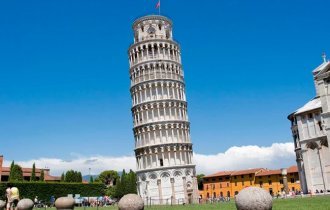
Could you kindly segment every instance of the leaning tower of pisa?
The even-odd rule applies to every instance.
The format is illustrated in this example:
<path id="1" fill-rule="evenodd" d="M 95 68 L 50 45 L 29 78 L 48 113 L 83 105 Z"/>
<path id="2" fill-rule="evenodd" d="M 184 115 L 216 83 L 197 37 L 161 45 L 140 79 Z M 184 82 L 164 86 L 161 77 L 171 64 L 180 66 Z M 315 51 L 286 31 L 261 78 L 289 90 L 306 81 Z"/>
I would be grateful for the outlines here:
<path id="1" fill-rule="evenodd" d="M 173 40 L 172 33 L 172 21 L 166 17 L 157 15 L 140 17 L 133 24 L 134 38 L 134 42 L 129 48 L 128 52 L 129 56 L 131 88 L 130 89 L 132 100 L 132 112 L 134 128 L 133 129 L 135 140 L 135 150 L 137 169 L 137 186 L 139 195 L 147 202 L 153 204 L 178 204 L 196 202 L 198 199 L 197 180 L 195 176 L 195 166 L 192 160 L 193 152 L 190 137 L 190 124 L 188 119 L 184 77 L 181 61 L 181 53 L 179 44 Z"/>

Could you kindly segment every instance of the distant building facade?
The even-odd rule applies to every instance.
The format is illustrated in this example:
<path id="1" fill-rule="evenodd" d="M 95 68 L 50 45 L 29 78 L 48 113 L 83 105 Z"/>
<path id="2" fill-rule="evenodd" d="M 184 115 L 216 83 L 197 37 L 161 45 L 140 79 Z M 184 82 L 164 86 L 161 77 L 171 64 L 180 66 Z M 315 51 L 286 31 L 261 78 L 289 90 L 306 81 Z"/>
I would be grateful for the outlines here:
<path id="1" fill-rule="evenodd" d="M 135 151 L 137 170 L 136 172 L 138 180 L 137 185 L 139 195 L 147 202 L 153 204 L 189 203 L 198 202 L 197 178 L 193 161 L 193 155 L 192 144 L 190 138 L 190 124 L 188 119 L 184 77 L 181 61 L 181 50 L 179 44 L 173 40 L 172 31 L 172 21 L 166 17 L 157 15 L 152 15 L 138 18 L 133 24 L 134 38 L 134 42 L 128 49 L 129 57 L 131 86 L 130 90 L 132 99 L 132 112 L 134 128 L 133 129 L 135 141 Z"/>
<path id="2" fill-rule="evenodd" d="M 313 75 L 316 92 L 316 97 L 287 117 L 291 122 L 291 128 L 295 147 L 296 157 L 302 189 L 303 189 L 304 193 L 320 191 L 326 191 L 330 190 L 330 152 L 328 142 L 329 137 L 330 139 L 330 62 L 326 60 L 324 55 L 324 62 L 313 71 Z"/>
<path id="3" fill-rule="evenodd" d="M 49 182 L 59 182 L 61 179 L 61 177 L 55 176 L 51 176 L 50 173 L 50 169 L 44 169 L 36 168 L 35 171 L 36 179 L 39 180 L 40 178 L 41 173 L 42 169 L 44 172 L 44 181 Z M 9 180 L 10 171 L 10 167 L 3 167 L 4 156 L 0 155 L 0 182 L 8 182 Z M 32 168 L 24 168 L 22 167 L 24 181 L 30 181 L 31 176 L 32 172 Z"/>
<path id="4" fill-rule="evenodd" d="M 281 170 L 271 170 L 260 168 L 251 169 L 234 171 L 223 171 L 203 177 L 203 189 L 200 193 L 203 199 L 204 198 L 234 197 L 243 189 L 250 186 L 255 186 L 263 188 L 269 192 L 270 194 L 275 195 L 284 190 L 283 179 L 282 175 Z M 288 175 L 287 173 L 288 184 L 289 190 L 294 191 L 301 190 L 300 185 L 299 179 L 298 170 L 297 166 L 292 166 L 287 169 Z"/>

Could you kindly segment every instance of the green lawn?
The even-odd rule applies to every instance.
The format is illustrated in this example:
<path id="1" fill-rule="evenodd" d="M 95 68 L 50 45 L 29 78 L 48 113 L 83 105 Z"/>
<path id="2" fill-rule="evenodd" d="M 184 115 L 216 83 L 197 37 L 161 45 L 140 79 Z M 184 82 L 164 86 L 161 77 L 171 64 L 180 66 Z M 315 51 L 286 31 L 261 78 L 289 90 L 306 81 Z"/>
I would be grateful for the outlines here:
<path id="1" fill-rule="evenodd" d="M 273 210 L 330 210 L 330 196 L 318 196 L 311 198 L 309 197 L 305 198 L 283 199 L 275 199 L 273 205 Z M 188 210 L 194 209 L 199 210 L 217 209 L 222 210 L 236 210 L 235 204 L 232 200 L 232 202 L 226 203 L 207 204 L 197 205 L 189 205 L 181 206 L 183 205 L 171 206 L 156 206 L 146 207 L 145 209 L 153 210 L 160 209 L 183 210 L 187 209 Z M 108 207 L 98 208 L 98 210 L 114 210 L 118 207 L 113 207 Z M 96 208 L 86 208 L 86 210 L 96 210 Z M 75 210 L 84 210 L 84 208 L 75 208 Z"/>

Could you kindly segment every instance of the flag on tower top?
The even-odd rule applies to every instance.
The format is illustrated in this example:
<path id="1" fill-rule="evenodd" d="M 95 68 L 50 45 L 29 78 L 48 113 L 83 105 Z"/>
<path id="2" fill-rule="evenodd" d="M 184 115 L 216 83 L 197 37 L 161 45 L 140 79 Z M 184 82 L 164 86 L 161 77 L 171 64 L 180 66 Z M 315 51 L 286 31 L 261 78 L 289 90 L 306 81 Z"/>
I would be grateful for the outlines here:
<path id="1" fill-rule="evenodd" d="M 158 0 L 158 3 L 156 5 L 156 9 L 160 8 L 160 0 Z"/>

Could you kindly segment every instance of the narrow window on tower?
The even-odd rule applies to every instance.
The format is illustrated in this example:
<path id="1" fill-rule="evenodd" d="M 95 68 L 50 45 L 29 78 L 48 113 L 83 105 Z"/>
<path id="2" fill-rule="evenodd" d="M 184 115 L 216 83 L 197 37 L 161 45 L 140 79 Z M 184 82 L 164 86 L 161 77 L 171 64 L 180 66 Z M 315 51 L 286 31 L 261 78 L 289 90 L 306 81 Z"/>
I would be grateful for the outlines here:
<path id="1" fill-rule="evenodd" d="M 324 130 L 323 129 L 321 121 L 318 121 L 318 125 L 320 130 Z"/>
<path id="2" fill-rule="evenodd" d="M 160 163 L 161 168 L 163 165 L 163 159 L 159 159 Z"/>

